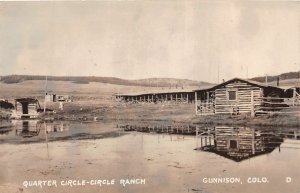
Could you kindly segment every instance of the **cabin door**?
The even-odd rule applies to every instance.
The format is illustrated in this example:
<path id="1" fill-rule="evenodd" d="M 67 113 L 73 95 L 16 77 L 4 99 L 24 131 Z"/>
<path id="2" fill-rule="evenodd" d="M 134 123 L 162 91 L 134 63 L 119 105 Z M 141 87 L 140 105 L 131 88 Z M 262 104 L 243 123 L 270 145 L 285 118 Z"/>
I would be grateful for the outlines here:
<path id="1" fill-rule="evenodd" d="M 22 103 L 22 113 L 24 114 L 28 114 L 28 103 Z"/>
<path id="2" fill-rule="evenodd" d="M 27 121 L 23 121 L 23 126 L 22 131 L 26 131 L 24 132 L 29 131 L 29 122 Z"/>

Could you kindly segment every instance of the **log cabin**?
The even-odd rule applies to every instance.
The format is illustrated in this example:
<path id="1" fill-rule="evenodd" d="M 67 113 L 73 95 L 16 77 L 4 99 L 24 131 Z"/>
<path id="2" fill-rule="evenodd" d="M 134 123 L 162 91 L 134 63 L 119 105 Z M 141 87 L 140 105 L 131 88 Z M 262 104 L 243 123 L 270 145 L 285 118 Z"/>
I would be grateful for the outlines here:
<path id="1" fill-rule="evenodd" d="M 264 99 L 271 97 L 273 98 L 268 100 L 274 100 L 277 96 L 278 98 L 283 97 L 284 93 L 283 89 L 273 86 L 265 85 L 265 84 L 249 80 L 238 78 L 234 78 L 227 81 L 207 89 L 201 89 L 195 90 L 196 114 L 204 115 L 213 114 L 230 114 L 251 113 L 254 117 L 254 115 L 260 108 L 264 106 Z"/>

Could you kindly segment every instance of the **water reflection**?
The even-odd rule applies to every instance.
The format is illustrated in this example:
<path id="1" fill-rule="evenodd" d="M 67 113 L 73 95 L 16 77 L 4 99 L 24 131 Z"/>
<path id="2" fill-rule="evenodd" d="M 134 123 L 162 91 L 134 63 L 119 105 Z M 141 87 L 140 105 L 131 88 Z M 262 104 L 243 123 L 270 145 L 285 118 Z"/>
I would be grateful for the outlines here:
<path id="1" fill-rule="evenodd" d="M 0 136 L 1 136 L 9 135 L 7 134 L 13 130 L 10 128 L 0 128 Z"/>
<path id="2" fill-rule="evenodd" d="M 195 135 L 196 139 L 196 146 L 195 150 L 200 150 L 206 152 L 211 152 L 237 162 L 254 157 L 259 155 L 271 153 L 273 150 L 277 149 L 281 151 L 280 145 L 287 139 L 296 140 L 300 140 L 300 134 L 299 129 L 295 129 L 287 128 L 283 129 L 279 128 L 260 128 L 238 127 L 230 127 L 226 126 L 220 127 L 202 127 L 190 125 L 149 125 L 141 124 L 143 125 L 136 124 L 132 125 L 127 124 L 119 126 L 126 131 L 134 131 L 152 133 L 160 133 L 186 135 Z"/>
<path id="3" fill-rule="evenodd" d="M 68 124 L 61 122 L 55 123 L 57 122 L 53 122 L 51 123 L 47 123 L 45 124 L 47 133 L 54 132 L 64 132 L 69 130 L 69 124 Z"/>
<path id="4" fill-rule="evenodd" d="M 135 131 L 151 133 L 157 133 L 157 144 L 164 140 L 165 134 L 170 141 L 178 141 L 184 143 L 186 135 L 190 135 L 193 140 L 195 149 L 205 152 L 210 152 L 224 157 L 237 162 L 263 154 L 270 153 L 276 149 L 281 150 L 281 145 L 286 139 L 299 140 L 300 138 L 299 129 L 283 128 L 260 128 L 238 127 L 202 127 L 194 125 L 174 124 L 164 124 L 160 123 L 156 124 L 151 123 L 127 124 L 120 124 L 116 127 L 114 122 L 110 125 L 106 123 L 94 122 L 85 124 L 78 122 L 43 122 L 36 120 L 13 120 L 13 127 L 0 127 L 0 143 L 20 143 L 47 142 L 67 140 L 96 139 L 111 137 L 118 137 L 130 132 Z"/>
<path id="5" fill-rule="evenodd" d="M 76 122 L 54 121 L 50 122 L 46 122 L 38 120 L 11 120 L 10 124 L 4 124 L 0 123 L 0 136 L 2 136 L 0 139 L 0 143 L 13 143 L 17 144 L 22 143 L 45 142 L 60 141 L 74 139 L 79 139 L 77 140 L 86 139 L 95 139 L 107 137 L 115 137 L 123 135 L 123 133 L 117 133 L 115 127 L 113 126 L 114 124 L 107 127 L 103 127 L 104 124 L 99 123 L 95 122 L 88 123 Z M 104 133 L 104 131 L 108 131 Z"/>
<path id="6" fill-rule="evenodd" d="M 0 137 L 3 136 L 5 136 L 9 134 L 12 130 L 11 126 L 11 122 L 10 122 L 6 120 L 0 120 Z"/>
<path id="7" fill-rule="evenodd" d="M 255 130 L 255 129 L 239 127 L 240 128 L 232 127 L 216 127 L 214 133 L 209 136 L 203 135 L 200 136 L 201 142 L 200 150 L 205 151 L 212 152 L 235 161 L 241 161 L 248 158 L 263 154 L 272 152 L 275 148 L 278 148 L 280 152 L 280 144 L 284 141 L 284 137 L 290 137 L 285 133 L 277 131 L 263 130 Z"/>
<path id="8" fill-rule="evenodd" d="M 45 130 L 46 132 L 46 134 L 54 132 L 54 133 L 59 132 L 69 131 L 69 125 L 62 122 L 57 123 L 55 122 L 47 122 L 49 123 L 39 121 L 37 120 L 23 120 L 21 121 L 14 121 L 13 124 L 15 128 L 15 131 L 17 136 L 21 136 L 24 138 L 30 138 L 39 135 L 41 130 Z"/>
<path id="9" fill-rule="evenodd" d="M 29 120 L 27 121 L 15 122 L 15 132 L 17 136 L 22 136 L 24 138 L 30 138 L 36 136 L 38 136 L 40 132 L 41 128 L 41 124 L 36 120 Z"/>
<path id="10" fill-rule="evenodd" d="M 269 193 L 292 192 L 300 189 L 296 182 L 300 180 L 299 171 L 299 129 L 228 127 L 206 127 L 175 125 L 153 125 L 149 123 L 149 127 L 144 123 L 145 133 L 133 131 L 126 132 L 124 126 L 119 130 L 115 127 L 115 123 L 105 124 L 98 122 L 85 123 L 75 122 L 42 123 L 39 135 L 27 139 L 12 132 L 0 138 L 0 142 L 13 144 L 1 144 L 0 156 L 3 170 L 1 175 L 10 182 L 27 180 L 28 176 L 33 176 L 37 178 L 60 179 L 73 179 L 79 176 L 84 179 L 97 179 L 101 177 L 118 179 L 126 177 L 139 177 L 146 178 L 147 184 L 143 186 L 129 186 L 125 188 L 121 186 L 112 186 L 108 189 L 101 187 L 104 192 L 143 192 L 147 193 L 158 192 L 231 192 L 235 193 L 244 192 L 250 193 L 262 190 Z M 271 183 L 263 184 L 205 184 L 201 182 L 203 177 L 240 177 L 244 183 L 251 176 L 266 176 Z M 95 140 L 95 136 L 104 134 L 113 130 L 117 131 L 115 135 L 123 137 Z M 235 162 L 231 157 L 240 152 L 245 154 L 244 160 L 250 155 L 249 160 Z M 87 187 L 77 188 L 72 188 L 73 192 L 87 192 Z M 293 179 L 293 183 L 287 184 L 284 178 L 290 175 Z M 39 142 L 29 145 L 13 145 L 21 142 Z M 99 186 L 94 189 L 88 189 L 88 192 L 99 192 Z M 52 192 L 53 188 L 45 189 L 45 192 Z M 259 152 L 264 155 L 258 157 L 254 156 Z M 93 140 L 76 141 L 83 138 Z M 18 175 L 6 175 L 10 173 L 18 173 Z M 61 123 L 64 129 L 60 132 Z M 65 142 L 57 140 L 67 139 Z M 32 166 L 32 162 L 38 162 Z M 195 134 L 186 135 L 190 132 Z M 18 124 L 22 128 L 23 124 Z M 193 150 L 198 147 L 198 151 Z M 232 153 L 227 153 L 229 149 Z M 123 132 L 127 134 L 122 136 Z"/>

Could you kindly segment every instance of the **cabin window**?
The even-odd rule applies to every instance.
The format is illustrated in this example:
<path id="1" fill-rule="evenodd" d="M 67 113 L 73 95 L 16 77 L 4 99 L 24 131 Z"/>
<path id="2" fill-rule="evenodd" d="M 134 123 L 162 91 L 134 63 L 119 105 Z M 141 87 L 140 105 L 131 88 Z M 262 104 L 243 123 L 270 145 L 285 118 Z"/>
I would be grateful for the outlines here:
<path id="1" fill-rule="evenodd" d="M 237 149 L 238 144 L 237 146 L 237 140 L 230 140 L 229 143 L 229 148 L 233 149 Z"/>
<path id="2" fill-rule="evenodd" d="M 228 100 L 236 100 L 237 98 L 237 91 L 228 91 Z"/>

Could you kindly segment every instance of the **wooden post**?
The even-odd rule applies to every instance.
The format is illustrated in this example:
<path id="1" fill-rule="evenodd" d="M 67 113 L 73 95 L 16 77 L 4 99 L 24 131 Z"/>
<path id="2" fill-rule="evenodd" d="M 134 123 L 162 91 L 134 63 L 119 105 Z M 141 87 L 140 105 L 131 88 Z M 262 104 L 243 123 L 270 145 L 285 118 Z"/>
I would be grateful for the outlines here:
<path id="1" fill-rule="evenodd" d="M 189 94 L 187 92 L 187 105 L 189 102 Z"/>
<path id="2" fill-rule="evenodd" d="M 198 148 L 198 127 L 196 125 L 196 148 Z"/>
<path id="3" fill-rule="evenodd" d="M 296 94 L 296 88 L 294 88 L 293 91 L 293 106 L 295 106 Z"/>
<path id="4" fill-rule="evenodd" d="M 197 91 L 195 91 L 195 112 L 197 116 Z"/>
<path id="5" fill-rule="evenodd" d="M 208 92 L 208 108 L 210 111 L 210 92 Z"/>
<path id="6" fill-rule="evenodd" d="M 254 117 L 255 116 L 254 105 L 254 94 L 252 89 L 251 92 L 251 117 Z"/>
<path id="7" fill-rule="evenodd" d="M 255 132 L 253 128 L 252 130 L 252 153 L 254 156 L 255 152 Z"/>
<path id="8" fill-rule="evenodd" d="M 202 136 L 200 136 L 200 143 L 201 143 L 200 147 L 202 147 Z"/>

